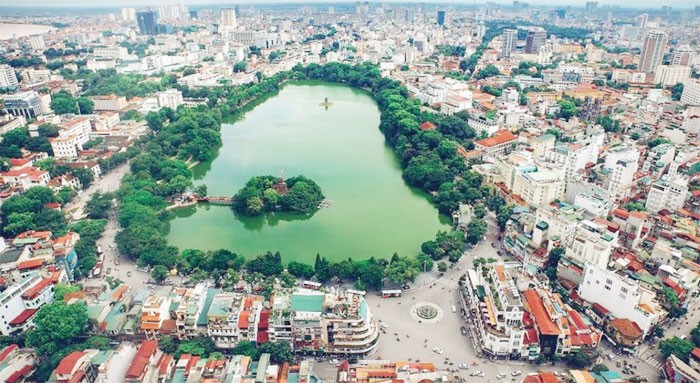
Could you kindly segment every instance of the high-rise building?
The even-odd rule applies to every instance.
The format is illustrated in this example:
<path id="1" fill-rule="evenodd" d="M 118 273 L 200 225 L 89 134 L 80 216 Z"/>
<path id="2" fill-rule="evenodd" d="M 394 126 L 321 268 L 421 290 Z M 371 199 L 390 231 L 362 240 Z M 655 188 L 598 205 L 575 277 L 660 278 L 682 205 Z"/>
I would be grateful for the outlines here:
<path id="1" fill-rule="evenodd" d="M 122 20 L 126 22 L 132 22 L 136 20 L 136 10 L 133 8 L 121 8 L 121 12 Z"/>
<path id="2" fill-rule="evenodd" d="M 446 21 L 446 11 L 444 10 L 441 10 L 437 11 L 437 24 L 441 26 L 444 26 Z"/>
<path id="3" fill-rule="evenodd" d="M 596 1 L 587 1 L 586 4 L 586 12 L 589 13 L 594 12 L 596 11 L 598 6 L 598 2 Z"/>
<path id="4" fill-rule="evenodd" d="M 221 11 L 221 26 L 223 26 L 235 28 L 237 24 L 235 8 L 223 8 Z"/>
<path id="5" fill-rule="evenodd" d="M 700 106 L 700 82 L 694 79 L 690 79 L 685 82 L 680 101 L 684 104 L 694 106 Z"/>
<path id="6" fill-rule="evenodd" d="M 695 52 L 688 46 L 690 45 L 685 44 L 675 49 L 671 57 L 671 65 L 677 65 L 690 66 L 691 63 L 694 57 Z"/>
<path id="7" fill-rule="evenodd" d="M 648 14 L 645 13 L 640 15 L 636 18 L 637 23 L 637 27 L 638 27 L 643 30 L 644 28 L 645 30 L 648 20 Z"/>
<path id="8" fill-rule="evenodd" d="M 140 34 L 145 35 L 154 35 L 158 34 L 157 16 L 156 12 L 152 11 L 144 11 L 142 12 L 137 12 L 136 14 L 137 22 Z"/>
<path id="9" fill-rule="evenodd" d="M 654 73 L 659 65 L 661 65 L 666 48 L 668 37 L 666 33 L 659 30 L 655 30 L 647 33 L 644 39 L 641 51 L 639 66 L 640 70 L 646 73 Z"/>
<path id="10" fill-rule="evenodd" d="M 538 30 L 529 31 L 526 38 L 525 52 L 529 54 L 539 54 L 540 48 L 545 45 L 547 38 L 547 32 L 543 29 Z"/>
<path id="11" fill-rule="evenodd" d="M 18 82 L 15 71 L 11 66 L 4 64 L 0 66 L 0 88 L 15 88 L 18 86 Z"/>
<path id="12" fill-rule="evenodd" d="M 503 43 L 502 48 L 502 52 L 501 57 L 510 57 L 511 53 L 515 50 L 517 39 L 517 33 L 518 33 L 516 29 L 505 29 L 502 35 Z"/>
<path id="13" fill-rule="evenodd" d="M 45 43 L 42 35 L 34 35 L 29 38 L 29 42 L 32 49 L 35 50 L 41 50 L 45 48 Z"/>

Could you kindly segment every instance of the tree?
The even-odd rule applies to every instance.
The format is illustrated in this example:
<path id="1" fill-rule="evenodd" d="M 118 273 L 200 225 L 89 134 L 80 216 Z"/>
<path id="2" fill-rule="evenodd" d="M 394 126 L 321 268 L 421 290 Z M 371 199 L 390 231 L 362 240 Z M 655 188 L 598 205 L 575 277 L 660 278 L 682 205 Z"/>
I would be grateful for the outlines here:
<path id="1" fill-rule="evenodd" d="M 90 200 L 86 203 L 85 207 L 85 211 L 90 218 L 95 219 L 100 219 L 107 218 L 107 214 L 111 209 L 113 204 L 112 203 L 113 196 L 111 193 L 107 193 L 103 194 L 98 191 L 92 195 Z"/>
<path id="2" fill-rule="evenodd" d="M 447 271 L 448 267 L 446 263 L 441 261 L 442 262 L 438 262 L 438 271 L 442 273 Z"/>
<path id="3" fill-rule="evenodd" d="M 314 271 L 313 267 L 307 264 L 294 261 L 290 261 L 287 266 L 287 269 L 289 273 L 298 278 L 306 279 L 310 279 L 314 275 Z"/>
<path id="4" fill-rule="evenodd" d="M 178 345 L 176 341 L 173 337 L 169 336 L 162 336 L 158 341 L 158 348 L 165 353 L 169 354 L 173 354 L 177 351 Z"/>
<path id="5" fill-rule="evenodd" d="M 154 266 L 151 272 L 151 277 L 158 283 L 162 282 L 163 281 L 168 277 L 169 273 L 169 272 L 168 268 L 162 265 L 158 265 Z"/>
<path id="6" fill-rule="evenodd" d="M 483 79 L 485 78 L 497 76 L 501 74 L 501 73 L 497 67 L 492 64 L 488 64 L 485 68 L 481 69 L 474 77 L 474 78 L 479 79 Z"/>
<path id="7" fill-rule="evenodd" d="M 579 111 L 575 103 L 569 100 L 564 99 L 564 100 L 559 101 L 559 105 L 560 109 L 556 116 L 559 118 L 565 119 L 568 121 L 570 118 L 578 115 Z"/>
<path id="8" fill-rule="evenodd" d="M 174 354 L 175 357 L 178 358 L 183 354 L 188 354 L 200 356 L 204 358 L 208 357 L 210 354 L 216 350 L 216 347 L 213 340 L 207 336 L 199 336 L 192 339 L 183 341 L 178 345 L 177 349 Z"/>
<path id="9" fill-rule="evenodd" d="M 251 273 L 260 273 L 265 276 L 278 276 L 284 269 L 282 264 L 280 252 L 273 253 L 269 251 L 266 253 L 255 257 L 247 262 L 246 269 Z"/>
<path id="10" fill-rule="evenodd" d="M 592 364 L 593 360 L 589 355 L 585 353 L 580 351 L 575 352 L 571 353 L 566 356 L 566 361 L 567 365 L 573 368 L 580 369 L 586 368 Z"/>
<path id="11" fill-rule="evenodd" d="M 466 238 L 467 242 L 473 245 L 477 244 L 482 238 L 487 230 L 487 225 L 484 220 L 478 219 L 474 219 L 468 224 L 467 229 L 467 234 Z"/>
<path id="12" fill-rule="evenodd" d="M 86 97 L 80 97 L 77 99 L 77 103 L 80 114 L 92 114 L 94 110 L 94 102 L 90 99 Z"/>
<path id="13" fill-rule="evenodd" d="M 257 351 L 258 355 L 265 353 L 270 354 L 270 359 L 272 363 L 280 364 L 288 363 L 292 363 L 294 359 L 294 356 L 291 350 L 290 344 L 287 342 L 268 342 L 260 344 Z"/>
<path id="14" fill-rule="evenodd" d="M 420 268 L 417 259 L 412 257 L 400 257 L 395 253 L 393 259 L 384 271 L 385 275 L 391 282 L 403 285 L 409 282 L 413 282 L 420 272 Z"/>
<path id="15" fill-rule="evenodd" d="M 688 363 L 689 356 L 693 349 L 695 345 L 691 342 L 674 336 L 673 338 L 666 339 L 660 342 L 658 347 L 665 359 L 671 355 L 674 355 L 684 361 Z"/>
<path id="16" fill-rule="evenodd" d="M 54 297 L 55 301 L 63 301 L 66 294 L 78 292 L 82 290 L 82 286 L 78 285 L 71 285 L 62 283 L 55 286 Z"/>
<path id="17" fill-rule="evenodd" d="M 679 101 L 683 92 L 684 88 L 684 84 L 682 83 L 678 83 L 671 87 L 671 99 L 675 101 Z"/>
<path id="18" fill-rule="evenodd" d="M 64 90 L 62 90 L 53 95 L 50 105 L 51 109 L 57 114 L 78 114 L 79 108 L 77 101 L 71 94 Z"/>
<path id="19" fill-rule="evenodd" d="M 236 73 L 243 72 L 246 70 L 247 64 L 245 61 L 241 61 L 236 63 L 235 63 L 233 67 L 233 71 Z"/>
<path id="20" fill-rule="evenodd" d="M 31 330 L 27 333 L 27 345 L 36 349 L 39 354 L 43 356 L 55 354 L 60 349 L 74 343 L 85 333 L 88 322 L 87 310 L 85 304 L 77 304 L 67 305 L 62 302 L 55 302 L 43 305 L 36 314 L 35 323 L 35 328 Z"/>

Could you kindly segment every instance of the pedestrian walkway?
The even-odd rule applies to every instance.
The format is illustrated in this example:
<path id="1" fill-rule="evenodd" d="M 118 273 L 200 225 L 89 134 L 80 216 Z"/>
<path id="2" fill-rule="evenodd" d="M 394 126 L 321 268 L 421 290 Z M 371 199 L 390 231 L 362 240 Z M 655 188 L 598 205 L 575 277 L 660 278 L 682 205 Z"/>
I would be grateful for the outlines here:
<path id="1" fill-rule="evenodd" d="M 658 370 L 662 369 L 661 368 L 662 364 L 657 358 L 658 352 L 650 348 L 646 347 L 646 348 L 640 350 L 638 358 L 649 365 Z"/>

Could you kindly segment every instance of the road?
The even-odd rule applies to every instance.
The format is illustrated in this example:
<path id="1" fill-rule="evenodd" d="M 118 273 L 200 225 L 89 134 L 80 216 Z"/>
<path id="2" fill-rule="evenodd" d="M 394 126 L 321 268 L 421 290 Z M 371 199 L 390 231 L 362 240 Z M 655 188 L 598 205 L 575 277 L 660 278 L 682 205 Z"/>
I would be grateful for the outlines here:
<path id="1" fill-rule="evenodd" d="M 115 214 L 113 211 L 109 216 L 103 235 L 95 242 L 102 248 L 104 256 L 103 263 L 103 276 L 109 276 L 117 278 L 126 283 L 131 287 L 145 287 L 144 282 L 149 279 L 148 273 L 143 272 L 136 270 L 136 265 L 132 262 L 125 261 L 118 253 L 115 243 L 115 237 L 118 231 L 118 225 Z M 71 201 L 66 207 L 66 211 L 69 211 L 73 217 L 78 217 L 82 216 L 85 205 L 90 199 L 95 192 L 105 193 L 108 192 L 116 192 L 120 185 L 122 177 L 129 171 L 129 164 L 124 164 L 114 169 L 93 182 L 93 183 L 88 189 L 84 190 Z M 85 281 L 86 285 L 91 286 L 100 285 L 106 283 L 104 279 L 91 279 Z M 120 264 L 115 266 L 115 260 L 119 260 Z"/>
<path id="2" fill-rule="evenodd" d="M 121 179 L 129 170 L 129 164 L 123 164 L 96 180 L 86 189 L 72 199 L 66 206 L 64 210 L 70 213 L 74 217 L 79 217 L 83 215 L 85 205 L 90 199 L 95 192 L 105 193 L 108 192 L 115 192 L 119 187 Z"/>

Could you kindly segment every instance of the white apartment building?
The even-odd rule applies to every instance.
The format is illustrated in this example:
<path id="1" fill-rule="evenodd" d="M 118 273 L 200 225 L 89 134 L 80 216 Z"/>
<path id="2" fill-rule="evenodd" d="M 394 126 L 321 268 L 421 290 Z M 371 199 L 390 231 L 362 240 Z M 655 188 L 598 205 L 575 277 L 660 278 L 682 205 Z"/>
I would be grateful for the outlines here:
<path id="1" fill-rule="evenodd" d="M 646 73 L 642 71 L 637 71 L 621 69 L 616 69 L 612 71 L 612 75 L 611 80 L 622 83 L 644 83 L 646 79 Z"/>
<path id="2" fill-rule="evenodd" d="M 90 119 L 84 117 L 80 117 L 59 125 L 61 129 L 58 137 L 49 139 L 54 153 L 54 157 L 59 158 L 74 158 L 78 156 L 78 151 L 83 150 L 82 145 L 89 141 L 89 136 L 91 129 Z"/>
<path id="3" fill-rule="evenodd" d="M 696 106 L 700 106 L 700 82 L 695 79 L 688 79 L 684 84 L 684 88 L 681 97 L 680 102 L 687 105 Z"/>
<path id="4" fill-rule="evenodd" d="M 678 65 L 659 65 L 655 73 L 654 82 L 656 84 L 661 84 L 664 86 L 672 86 L 679 83 L 683 83 L 690 78 L 691 70 L 690 66 Z"/>
<path id="5" fill-rule="evenodd" d="M 102 96 L 94 96 L 89 98 L 94 102 L 94 111 L 120 111 L 125 108 L 128 104 L 126 98 L 114 95 L 104 95 Z"/>
<path id="6" fill-rule="evenodd" d="M 92 53 L 94 57 L 102 58 L 117 59 L 123 60 L 128 58 L 129 56 L 127 48 L 121 47 L 95 47 Z"/>
<path id="7" fill-rule="evenodd" d="M 202 311 L 207 294 L 208 289 L 205 284 L 199 283 L 193 288 L 188 288 L 181 297 L 178 305 L 175 310 L 176 330 L 176 334 L 180 340 L 188 339 L 197 336 L 197 321 Z"/>
<path id="8" fill-rule="evenodd" d="M 25 92 L 17 93 L 3 96 L 2 99 L 4 101 L 5 107 L 10 114 L 17 116 L 22 116 L 29 120 L 37 117 L 48 112 L 47 108 L 43 99 L 36 91 L 27 91 Z"/>
<path id="9" fill-rule="evenodd" d="M 608 215 L 612 206 L 611 200 L 609 195 L 610 194 L 602 190 L 592 190 L 585 192 L 576 194 L 574 198 L 574 203 L 575 205 L 584 209 L 589 213 L 589 216 L 600 216 L 604 217 Z"/>
<path id="10" fill-rule="evenodd" d="M 611 195 L 612 196 L 617 199 L 621 199 L 627 197 L 630 191 L 636 170 L 637 172 L 638 165 L 636 161 L 620 160 L 611 168 L 605 170 L 609 171 L 608 177 L 604 186 Z"/>
<path id="11" fill-rule="evenodd" d="M 678 176 L 669 180 L 665 177 L 653 183 L 650 188 L 645 206 L 648 211 L 652 213 L 656 213 L 663 209 L 673 212 L 678 209 L 682 208 L 688 195 L 688 179 L 683 177 Z"/>
<path id="12" fill-rule="evenodd" d="M 43 278 L 39 273 L 35 272 L 25 276 L 22 281 L 13 284 L 0 294 L 0 305 L 3 309 L 0 314 L 0 335 L 5 336 L 21 333 L 32 326 L 32 319 L 36 312 L 44 305 L 53 301 L 54 293 L 54 286 L 51 282 L 51 278 Z"/>
<path id="13" fill-rule="evenodd" d="M 47 186 L 51 179 L 49 172 L 33 167 L 25 167 L 27 168 L 16 169 L 12 169 L 8 171 L 0 173 L 0 177 L 4 183 L 6 183 L 18 186 L 25 190 L 37 186 Z"/>
<path id="14" fill-rule="evenodd" d="M 0 88 L 16 88 L 18 85 L 18 81 L 14 69 L 10 66 L 6 64 L 2 64 L 0 67 Z"/>
<path id="15" fill-rule="evenodd" d="M 571 245 L 566 248 L 565 256 L 580 264 L 591 263 L 605 269 L 610 261 L 613 248 L 617 246 L 617 233 L 613 233 L 608 231 L 606 226 L 588 220 L 584 220 L 577 226 L 575 235 Z"/>
<path id="16" fill-rule="evenodd" d="M 592 142 L 585 142 L 581 143 L 562 143 L 556 146 L 544 155 L 547 159 L 558 164 L 562 164 L 565 170 L 565 175 L 566 179 L 573 179 L 577 171 L 584 169 L 588 163 L 596 163 L 598 158 L 599 146 Z"/>
<path id="17" fill-rule="evenodd" d="M 574 206 L 568 205 L 555 206 L 549 205 L 544 205 L 537 208 L 536 213 L 535 225 L 532 235 L 532 241 L 539 247 L 545 240 L 552 241 L 558 241 L 561 247 L 570 247 L 574 239 L 576 232 L 576 228 L 581 220 L 583 220 L 583 212 Z"/>
<path id="18" fill-rule="evenodd" d="M 488 119 L 483 115 L 479 115 L 471 114 L 468 119 L 468 126 L 474 129 L 477 136 L 482 134 L 486 134 L 490 136 L 497 132 L 500 128 L 499 122 L 496 120 Z"/>
<path id="19" fill-rule="evenodd" d="M 547 204 L 556 199 L 563 199 L 565 194 L 565 181 L 563 172 L 546 169 L 539 170 L 532 172 L 518 171 L 513 186 L 512 192 L 519 196 L 529 204 L 535 206 L 539 206 Z"/>
<path id="20" fill-rule="evenodd" d="M 584 274 L 582 282 L 578 288 L 578 293 L 581 298 L 592 304 L 596 303 L 602 306 L 617 318 L 626 318 L 636 323 L 646 335 L 655 323 L 660 319 L 661 309 L 659 305 L 653 302 L 655 294 L 641 287 L 636 281 L 600 266 L 588 262 L 584 268 Z"/>
<path id="21" fill-rule="evenodd" d="M 466 302 L 466 309 L 472 312 L 479 345 L 482 351 L 494 356 L 507 356 L 515 354 L 519 355 L 523 354 L 525 330 L 523 324 L 523 318 L 525 311 L 521 297 L 510 268 L 502 263 L 485 265 L 479 270 L 468 270 L 467 274 L 468 278 L 464 286 L 463 295 Z M 483 290 L 483 295 L 478 292 Z"/>
<path id="22" fill-rule="evenodd" d="M 183 95 L 179 90 L 175 89 L 168 89 L 168 90 L 156 93 L 158 104 L 160 108 L 166 107 L 170 108 L 174 110 L 179 106 L 183 104 Z"/>
<path id="23" fill-rule="evenodd" d="M 151 294 L 144 301 L 141 309 L 140 324 L 140 329 L 145 335 L 147 339 L 155 339 L 159 336 L 161 327 L 164 321 L 170 319 L 170 297 L 164 297 Z"/>

